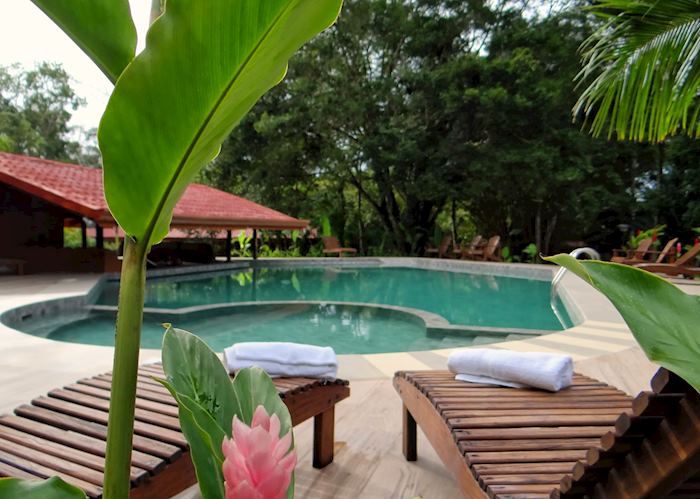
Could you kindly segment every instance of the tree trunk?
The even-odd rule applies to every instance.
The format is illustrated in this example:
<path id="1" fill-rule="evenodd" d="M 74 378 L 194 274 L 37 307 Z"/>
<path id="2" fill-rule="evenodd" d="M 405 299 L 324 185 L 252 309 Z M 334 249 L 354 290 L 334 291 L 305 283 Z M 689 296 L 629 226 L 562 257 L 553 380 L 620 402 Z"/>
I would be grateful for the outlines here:
<path id="1" fill-rule="evenodd" d="M 358 252 L 360 255 L 364 254 L 363 247 L 363 232 L 362 209 L 362 192 L 361 188 L 357 188 L 358 204 Z"/>
<path id="2" fill-rule="evenodd" d="M 456 246 L 458 241 L 457 226 L 456 203 L 454 197 L 451 201 L 451 216 L 452 234 L 452 238 L 453 246 Z"/>
<path id="3" fill-rule="evenodd" d="M 535 220 L 535 244 L 539 250 L 537 251 L 542 251 L 542 241 L 541 218 L 541 205 L 538 205 Z"/>
<path id="4" fill-rule="evenodd" d="M 544 242 L 544 245 L 541 249 L 538 245 L 538 250 L 544 255 L 546 256 L 550 254 L 550 249 L 551 239 L 553 235 L 557 222 L 558 216 L 555 214 L 547 223 Z"/>

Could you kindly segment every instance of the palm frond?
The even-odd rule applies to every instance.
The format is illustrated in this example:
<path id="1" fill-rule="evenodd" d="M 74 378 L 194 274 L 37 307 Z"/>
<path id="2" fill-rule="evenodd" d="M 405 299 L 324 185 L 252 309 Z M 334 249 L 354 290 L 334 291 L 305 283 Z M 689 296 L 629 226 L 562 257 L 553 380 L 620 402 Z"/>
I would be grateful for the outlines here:
<path id="1" fill-rule="evenodd" d="M 700 136 L 700 101 L 697 97 L 700 82 L 700 0 L 602 0 L 591 7 L 592 12 L 604 20 L 603 25 L 582 45 L 583 67 L 577 78 L 580 82 L 587 84 L 574 109 L 575 116 L 583 113 L 586 119 L 585 126 L 589 127 L 594 135 L 599 135 L 607 128 L 609 138 L 616 134 L 619 139 L 662 141 L 668 136 L 683 131 L 695 137 Z"/>

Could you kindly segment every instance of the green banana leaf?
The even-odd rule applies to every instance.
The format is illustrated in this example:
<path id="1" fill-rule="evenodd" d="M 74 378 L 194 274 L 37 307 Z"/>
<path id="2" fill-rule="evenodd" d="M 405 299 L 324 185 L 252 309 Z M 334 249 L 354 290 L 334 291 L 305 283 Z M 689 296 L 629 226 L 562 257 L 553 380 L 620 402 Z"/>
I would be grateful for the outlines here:
<path id="1" fill-rule="evenodd" d="M 198 337 L 186 331 L 173 328 L 168 325 L 163 341 L 162 356 L 163 368 L 166 374 L 168 382 L 178 394 L 185 395 L 201 406 L 208 414 L 212 415 L 220 428 L 224 429 L 226 435 L 231 436 L 231 424 L 233 415 L 238 413 L 238 405 L 230 377 L 215 352 Z"/>
<path id="2" fill-rule="evenodd" d="M 57 477 L 52 477 L 44 481 L 30 480 L 23 480 L 15 478 L 0 478 L 0 499 L 86 499 L 86 494 L 80 489 L 68 484 Z"/>
<path id="3" fill-rule="evenodd" d="M 688 295 L 667 280 L 638 268 L 614 263 L 595 261 L 580 261 L 568 255 L 561 254 L 544 259 L 558 264 L 573 272 L 604 294 L 621 314 L 639 344 L 649 359 L 665 367 L 683 378 L 700 392 L 700 297 Z"/>
<path id="4" fill-rule="evenodd" d="M 190 398 L 176 392 L 173 386 L 164 380 L 159 380 L 171 393 L 178 403 L 179 407 L 179 418 L 181 429 L 190 446 L 190 455 L 194 466 L 199 488 L 203 499 L 225 499 L 223 468 L 222 469 L 224 458 L 221 444 L 227 435 L 208 412 Z"/>
<path id="5" fill-rule="evenodd" d="M 131 17 L 128 0 L 31 0 L 49 17 L 89 56 L 112 83 L 116 82 L 119 76 L 134 57 L 137 40 L 137 33 Z"/>
<path id="6" fill-rule="evenodd" d="M 163 367 L 168 380 L 158 380 L 170 390 L 178 403 L 181 428 L 191 448 L 191 455 L 203 497 L 207 499 L 223 499 L 223 477 L 221 466 L 223 459 L 221 444 L 225 437 L 231 438 L 233 415 L 250 426 L 255 408 L 262 404 L 269 414 L 277 414 L 281 424 L 280 435 L 292 431 L 292 422 L 288 409 L 279 396 L 271 378 L 260 368 L 251 368 L 238 371 L 233 382 L 216 353 L 198 337 L 186 331 L 168 326 L 164 338 L 162 351 Z M 294 476 L 287 492 L 287 497 L 293 497 L 294 481 Z"/>
<path id="7" fill-rule="evenodd" d="M 119 78 L 100 124 L 98 138 L 103 157 L 105 193 L 112 214 L 128 235 L 143 243 L 154 244 L 165 238 L 175 204 L 197 172 L 218 154 L 220 144 L 261 95 L 283 78 L 289 58 L 303 43 L 334 22 L 339 12 L 342 0 L 167 0 L 164 13 L 150 26 L 145 50 L 136 57 Z"/>

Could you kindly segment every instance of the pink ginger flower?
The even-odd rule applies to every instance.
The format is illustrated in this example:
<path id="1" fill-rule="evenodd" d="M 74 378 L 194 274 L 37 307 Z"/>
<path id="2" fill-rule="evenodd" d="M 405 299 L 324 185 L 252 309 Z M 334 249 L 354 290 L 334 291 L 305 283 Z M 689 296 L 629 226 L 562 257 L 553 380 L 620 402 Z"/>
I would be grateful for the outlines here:
<path id="1" fill-rule="evenodd" d="M 280 439 L 280 421 L 276 413 L 270 417 L 263 406 L 259 405 L 255 410 L 250 427 L 234 416 L 232 424 L 233 435 L 231 439 L 224 439 L 222 445 L 224 457 L 223 470 L 225 482 L 226 499 L 284 499 L 296 464 L 296 450 L 290 450 L 292 438 L 291 430 Z"/>

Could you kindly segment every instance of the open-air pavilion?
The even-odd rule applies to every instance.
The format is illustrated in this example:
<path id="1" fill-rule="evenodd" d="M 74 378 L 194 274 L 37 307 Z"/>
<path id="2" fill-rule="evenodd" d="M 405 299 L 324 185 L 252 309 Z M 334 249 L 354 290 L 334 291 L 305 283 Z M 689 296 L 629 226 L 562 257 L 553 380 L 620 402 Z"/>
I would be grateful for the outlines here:
<path id="1" fill-rule="evenodd" d="M 0 153 L 0 232 L 4 235 L 0 240 L 0 258 L 24 260 L 28 273 L 63 270 L 82 271 L 118 270 L 117 254 L 104 248 L 105 237 L 118 237 L 117 225 L 108 208 L 104 195 L 101 169 L 7 153 Z M 230 258 L 232 241 L 231 236 L 232 230 L 253 229 L 253 242 L 257 239 L 257 230 L 292 230 L 305 228 L 308 223 L 262 205 L 208 186 L 194 183 L 189 186 L 175 208 L 171 226 L 174 235 L 181 237 L 189 231 L 216 231 L 226 238 L 225 255 Z M 64 248 L 64 230 L 65 226 L 80 226 L 82 230 L 82 248 Z M 95 233 L 95 247 L 88 248 L 88 231 Z M 256 247 L 253 243 L 253 255 L 256 256 Z"/>

